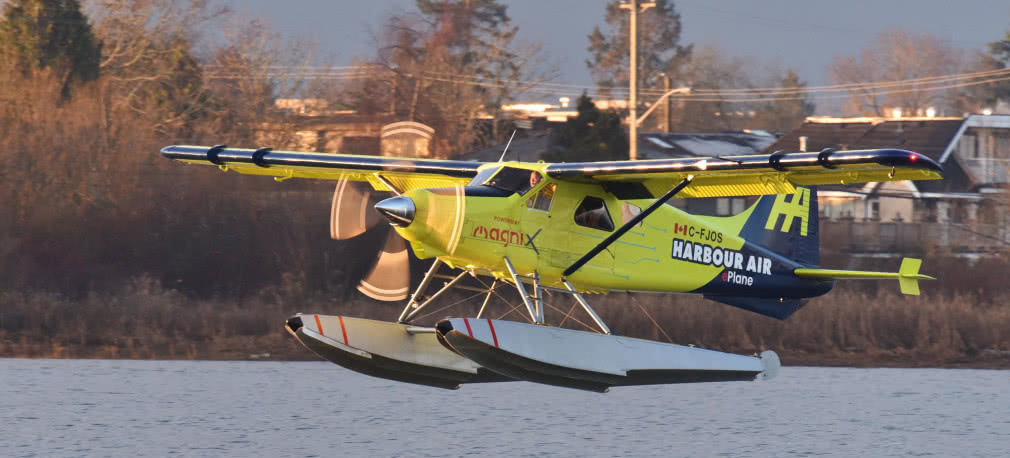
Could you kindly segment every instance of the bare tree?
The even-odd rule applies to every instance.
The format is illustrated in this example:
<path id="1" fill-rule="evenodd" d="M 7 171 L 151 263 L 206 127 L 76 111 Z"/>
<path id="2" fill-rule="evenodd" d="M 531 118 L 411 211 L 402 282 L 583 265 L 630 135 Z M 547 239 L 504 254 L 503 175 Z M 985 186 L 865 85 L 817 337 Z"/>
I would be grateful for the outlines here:
<path id="1" fill-rule="evenodd" d="M 684 70 L 685 80 L 691 82 L 691 88 L 696 92 L 749 88 L 753 86 L 748 73 L 745 69 L 754 67 L 754 63 L 748 58 L 730 56 L 718 49 L 710 47 L 696 49 Z M 723 96 L 715 94 L 707 97 L 696 97 L 706 101 L 696 101 L 686 97 L 682 102 L 677 101 L 673 104 L 681 106 L 679 112 L 679 120 L 675 119 L 675 128 L 684 131 L 717 131 L 738 130 L 748 127 L 749 118 L 753 117 L 757 104 L 730 102 Z"/>
<path id="2" fill-rule="evenodd" d="M 868 47 L 857 55 L 837 57 L 829 69 L 830 79 L 837 84 L 896 81 L 954 74 L 962 69 L 960 52 L 948 43 L 928 33 L 915 34 L 900 30 L 883 33 Z M 905 113 L 917 113 L 929 107 L 949 108 L 952 101 L 948 93 L 930 89 L 926 83 L 886 94 L 878 94 L 879 90 L 871 87 L 853 90 L 845 108 L 852 113 L 877 116 L 888 116 L 886 109 L 899 108 Z"/>
<path id="3" fill-rule="evenodd" d="M 100 67 L 105 80 L 109 102 L 115 106 L 127 106 L 135 115 L 152 118 L 158 131 L 188 136 L 192 124 L 206 106 L 207 95 L 202 83 L 202 71 L 193 47 L 200 39 L 199 28 L 209 21 L 222 19 L 230 12 L 226 7 L 216 6 L 214 0 L 192 0 L 184 2 L 169 0 L 88 0 L 86 6 L 95 24 L 96 35 L 104 42 Z"/>
<path id="4" fill-rule="evenodd" d="M 391 113 L 430 125 L 436 130 L 435 153 L 441 155 L 448 155 L 502 139 L 500 105 L 519 97 L 538 83 L 552 79 L 556 73 L 556 67 L 545 66 L 540 45 L 516 43 L 517 27 L 512 25 L 503 7 L 492 1 L 475 2 L 425 2 L 420 12 L 393 15 L 385 23 L 379 33 L 377 59 L 361 66 L 361 72 L 370 76 L 353 82 L 348 91 L 347 104 L 363 114 Z M 490 118 L 490 123 L 483 122 L 481 118 Z"/>
<path id="5" fill-rule="evenodd" d="M 304 87 L 306 74 L 312 63 L 313 45 L 301 42 L 287 43 L 260 21 L 238 17 L 230 21 L 222 28 L 223 46 L 213 52 L 204 68 L 211 99 L 210 109 L 214 110 L 215 130 L 230 142 L 253 143 L 257 141 L 256 132 L 261 131 L 264 123 L 291 123 L 293 118 L 274 108 L 274 101 L 279 98 L 290 98 L 301 94 Z M 271 132 L 270 145 L 277 147 L 296 147 L 295 133 L 297 129 L 292 126 L 286 129 L 265 129 Z"/>

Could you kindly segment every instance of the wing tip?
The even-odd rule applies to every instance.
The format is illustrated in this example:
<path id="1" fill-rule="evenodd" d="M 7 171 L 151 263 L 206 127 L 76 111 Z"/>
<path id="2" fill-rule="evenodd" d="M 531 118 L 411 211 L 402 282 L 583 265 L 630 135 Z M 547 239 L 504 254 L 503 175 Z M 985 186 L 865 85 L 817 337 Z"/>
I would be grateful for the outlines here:
<path id="1" fill-rule="evenodd" d="M 876 149 L 874 152 L 881 156 L 880 161 L 881 165 L 886 165 L 894 167 L 902 167 L 924 169 L 936 172 L 942 175 L 943 171 L 943 166 L 927 155 L 908 150 L 895 148 Z"/>

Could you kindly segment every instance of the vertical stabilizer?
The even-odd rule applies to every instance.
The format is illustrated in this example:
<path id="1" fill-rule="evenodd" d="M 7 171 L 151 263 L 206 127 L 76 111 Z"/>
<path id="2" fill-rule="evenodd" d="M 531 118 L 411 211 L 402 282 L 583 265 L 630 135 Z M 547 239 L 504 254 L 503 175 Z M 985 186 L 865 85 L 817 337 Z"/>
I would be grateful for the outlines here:
<path id="1" fill-rule="evenodd" d="M 795 194 L 764 195 L 754 204 L 754 208 L 740 233 L 741 237 L 752 243 L 759 245 L 805 265 L 817 265 L 819 261 L 819 223 L 816 187 L 797 187 Z"/>
<path id="2" fill-rule="evenodd" d="M 903 258 L 902 262 L 899 268 L 899 275 L 898 275 L 900 291 L 906 295 L 920 295 L 918 281 L 920 277 L 919 272 L 922 262 L 920 259 L 908 258 Z"/>

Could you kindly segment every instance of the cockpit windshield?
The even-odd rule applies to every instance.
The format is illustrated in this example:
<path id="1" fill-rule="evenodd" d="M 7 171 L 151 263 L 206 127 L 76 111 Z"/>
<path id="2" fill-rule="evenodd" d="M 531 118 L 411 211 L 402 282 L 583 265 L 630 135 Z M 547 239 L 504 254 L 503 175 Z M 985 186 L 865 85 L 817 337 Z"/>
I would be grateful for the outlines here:
<path id="1" fill-rule="evenodd" d="M 499 167 L 489 167 L 478 172 L 478 173 L 466 186 L 476 186 L 483 185 L 494 174 L 502 168 Z"/>
<path id="2" fill-rule="evenodd" d="M 504 167 L 484 184 L 495 188 L 520 194 L 524 194 L 539 183 L 542 177 L 540 172 L 523 169 L 508 167 Z"/>

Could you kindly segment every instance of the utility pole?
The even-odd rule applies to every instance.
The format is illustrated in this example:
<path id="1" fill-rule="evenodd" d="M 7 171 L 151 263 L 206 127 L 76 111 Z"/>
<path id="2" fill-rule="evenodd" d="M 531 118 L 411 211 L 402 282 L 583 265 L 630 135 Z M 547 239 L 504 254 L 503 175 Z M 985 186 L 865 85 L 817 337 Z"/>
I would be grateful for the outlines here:
<path id="1" fill-rule="evenodd" d="M 638 156 L 637 139 L 637 62 L 638 58 L 637 53 L 637 17 L 639 12 L 655 6 L 656 2 L 639 2 L 639 0 L 630 0 L 630 3 L 624 3 L 620 4 L 620 8 L 630 10 L 629 39 L 630 54 L 629 101 L 629 138 L 629 160 L 637 160 Z"/>
<path id="2" fill-rule="evenodd" d="M 666 98 L 665 113 L 665 119 L 664 132 L 669 134 L 672 130 L 672 100 L 668 97 Z M 664 80 L 664 94 L 669 93 L 671 84 L 671 78 L 665 73 L 661 73 Z"/>

